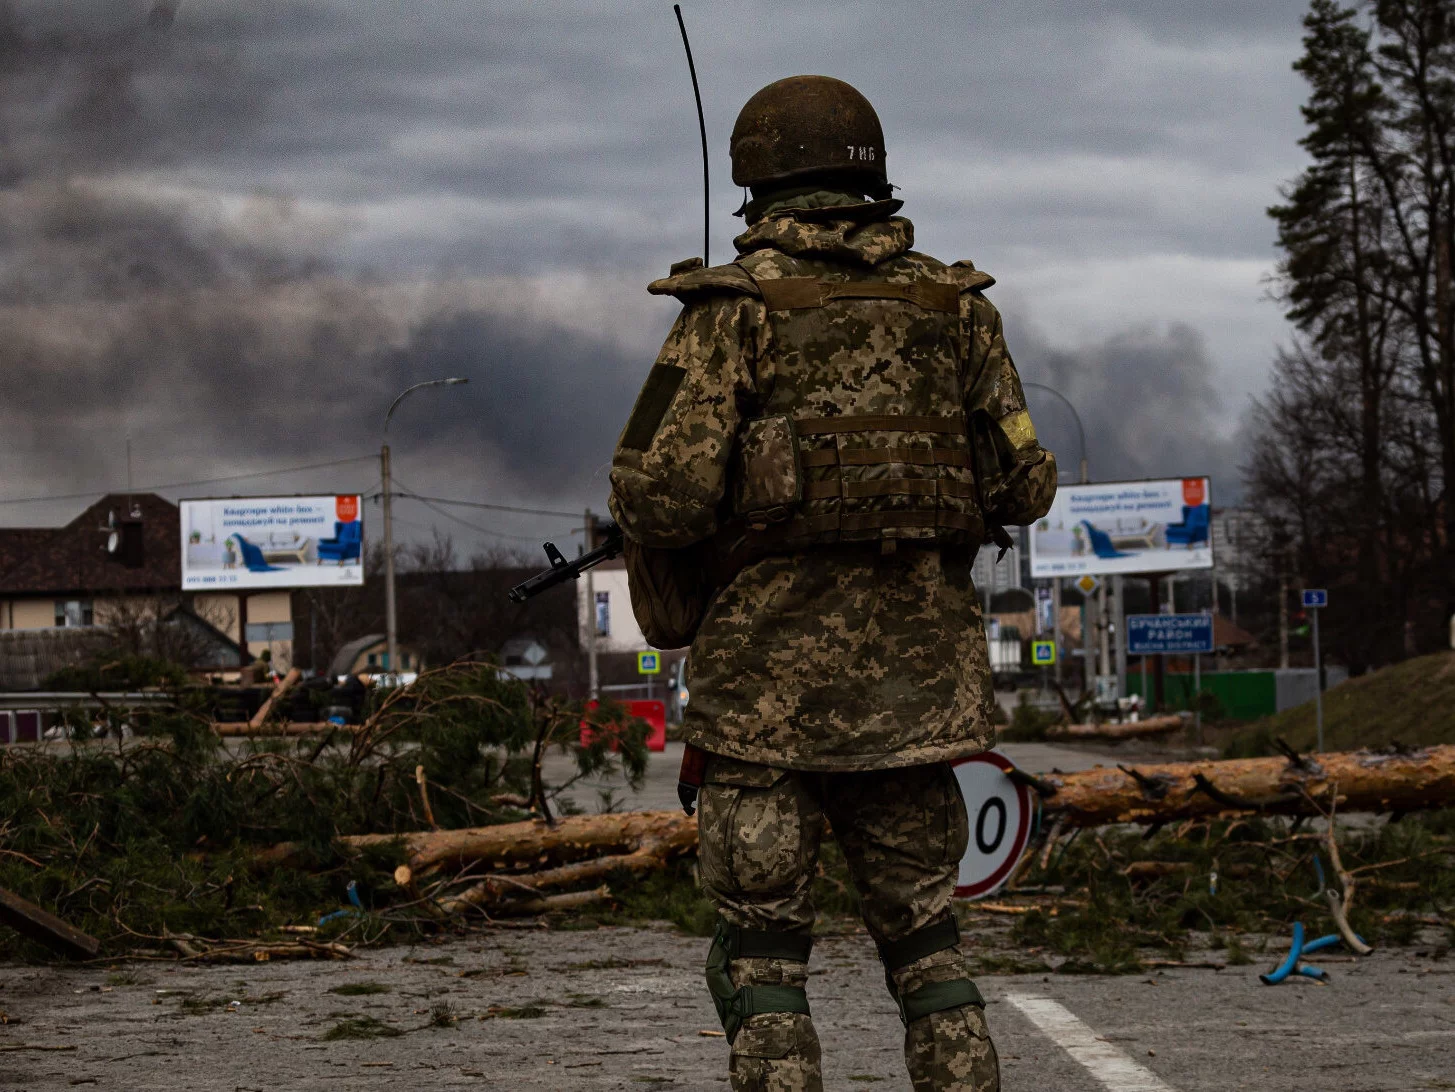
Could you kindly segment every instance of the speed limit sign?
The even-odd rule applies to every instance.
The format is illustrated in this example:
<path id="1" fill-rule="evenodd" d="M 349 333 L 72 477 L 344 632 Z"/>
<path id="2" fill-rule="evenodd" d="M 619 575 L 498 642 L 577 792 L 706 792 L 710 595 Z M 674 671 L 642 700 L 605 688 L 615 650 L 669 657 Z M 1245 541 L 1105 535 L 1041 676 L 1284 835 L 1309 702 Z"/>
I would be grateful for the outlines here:
<path id="1" fill-rule="evenodd" d="M 1006 757 L 994 751 L 988 751 L 954 762 L 953 766 L 967 809 L 970 836 L 966 852 L 960 863 L 955 897 L 979 898 L 996 890 L 1006 881 L 1025 850 L 1030 831 L 1032 804 L 1028 789 L 1007 776 L 1014 766 Z"/>

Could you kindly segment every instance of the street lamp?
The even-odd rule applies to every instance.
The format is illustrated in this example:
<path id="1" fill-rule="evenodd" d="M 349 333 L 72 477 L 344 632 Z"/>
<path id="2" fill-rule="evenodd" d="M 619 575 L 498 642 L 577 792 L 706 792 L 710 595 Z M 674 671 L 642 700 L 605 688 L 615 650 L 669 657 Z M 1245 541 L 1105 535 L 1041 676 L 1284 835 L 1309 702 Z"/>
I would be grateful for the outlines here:
<path id="1" fill-rule="evenodd" d="M 399 673 L 397 652 L 396 598 L 392 526 L 392 487 L 390 453 L 387 437 L 390 420 L 395 411 L 407 396 L 418 390 L 429 387 L 462 385 L 468 382 L 468 378 L 452 377 L 417 383 L 400 392 L 390 405 L 385 415 L 383 429 L 384 439 L 381 445 L 381 466 L 386 575 L 385 589 L 386 601 L 386 659 L 388 671 L 397 678 Z"/>
<path id="2" fill-rule="evenodd" d="M 1080 452 L 1080 481 L 1084 484 L 1089 482 L 1087 451 L 1084 428 L 1080 417 L 1074 405 L 1062 394 L 1054 388 L 1044 384 L 1022 381 L 1023 388 L 1031 388 L 1049 393 L 1061 401 L 1071 413 L 1077 426 Z"/>

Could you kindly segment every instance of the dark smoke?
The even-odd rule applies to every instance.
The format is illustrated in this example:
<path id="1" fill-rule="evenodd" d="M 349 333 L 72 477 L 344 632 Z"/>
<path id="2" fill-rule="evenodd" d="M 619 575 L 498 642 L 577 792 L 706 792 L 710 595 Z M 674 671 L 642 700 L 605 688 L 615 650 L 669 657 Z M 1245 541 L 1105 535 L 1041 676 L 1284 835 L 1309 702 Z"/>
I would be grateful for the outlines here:
<path id="1" fill-rule="evenodd" d="M 384 408 L 403 385 L 446 374 L 467 374 L 472 382 L 398 420 L 419 487 L 429 492 L 553 503 L 585 497 L 594 469 L 607 458 L 643 367 L 614 347 L 517 312 L 506 315 L 477 285 L 398 284 L 353 272 L 333 259 L 333 238 L 278 194 L 255 194 L 240 212 L 157 189 L 151 179 L 197 152 L 216 152 L 268 122 L 269 98 L 224 25 L 195 22 L 173 2 L 134 10 L 130 21 L 104 16 L 26 22 L 12 3 L 0 2 L 0 434 L 9 497 L 119 485 L 116 461 L 129 435 L 142 463 L 171 480 L 345 457 L 377 449 Z"/>
<path id="2" fill-rule="evenodd" d="M 1220 392 L 1201 333 L 1184 324 L 1170 324 L 1164 331 L 1145 326 L 1115 333 L 1105 340 L 1069 349 L 1051 347 L 1032 331 L 1016 333 L 1011 348 L 1023 379 L 1053 387 L 1074 405 L 1084 424 L 1091 477 L 1095 481 L 1212 475 L 1215 504 L 1233 504 L 1241 494 L 1238 459 L 1228 420 L 1243 408 Z M 1079 456 L 1077 428 L 1067 410 L 1055 397 L 1033 389 L 1026 392 L 1042 441 L 1056 453 L 1064 481 L 1077 481 Z"/>

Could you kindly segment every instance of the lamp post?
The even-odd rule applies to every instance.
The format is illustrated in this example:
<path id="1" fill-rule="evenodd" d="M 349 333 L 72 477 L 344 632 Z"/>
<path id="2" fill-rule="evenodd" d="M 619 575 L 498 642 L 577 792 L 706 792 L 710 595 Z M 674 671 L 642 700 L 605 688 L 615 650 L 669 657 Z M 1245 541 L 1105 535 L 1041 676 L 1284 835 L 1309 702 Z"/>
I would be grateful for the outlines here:
<path id="1" fill-rule="evenodd" d="M 383 429 L 384 439 L 381 445 L 381 467 L 386 576 L 385 580 L 386 616 L 386 660 L 388 672 L 397 679 L 399 672 L 397 653 L 396 598 L 392 526 L 392 486 L 390 450 L 387 440 L 389 423 L 395 411 L 406 397 L 416 391 L 427 387 L 460 385 L 468 382 L 468 378 L 452 377 L 417 383 L 400 392 L 390 405 L 385 415 Z"/>
<path id="2" fill-rule="evenodd" d="M 1070 411 L 1077 428 L 1080 454 L 1080 483 L 1089 483 L 1089 472 L 1084 427 L 1079 414 L 1073 403 L 1056 389 L 1044 384 L 1022 381 L 1023 388 L 1035 389 L 1052 395 Z M 1110 666 L 1105 662 L 1108 658 L 1106 647 L 1106 585 L 1103 581 L 1098 604 L 1098 618 L 1102 636 L 1101 653 L 1102 667 Z M 1061 581 L 1059 577 L 1054 579 L 1053 626 L 1055 638 L 1059 652 L 1061 638 L 1060 625 L 1061 593 Z M 1057 681 L 1060 681 L 1061 659 L 1058 653 L 1056 668 Z M 1083 634 L 1083 651 L 1085 651 L 1085 634 Z M 1118 593 L 1120 588 L 1118 576 Z"/>

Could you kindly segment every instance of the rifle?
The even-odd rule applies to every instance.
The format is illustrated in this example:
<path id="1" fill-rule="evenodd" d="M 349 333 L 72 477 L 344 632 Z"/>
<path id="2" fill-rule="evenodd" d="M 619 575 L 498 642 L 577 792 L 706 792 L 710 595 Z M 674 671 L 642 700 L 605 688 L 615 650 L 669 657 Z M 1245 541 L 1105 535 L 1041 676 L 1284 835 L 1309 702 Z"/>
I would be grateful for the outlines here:
<path id="1" fill-rule="evenodd" d="M 522 603 L 537 595 L 570 579 L 578 579 L 584 572 L 620 555 L 623 549 L 623 537 L 619 526 L 613 522 L 605 525 L 605 539 L 602 544 L 583 554 L 573 561 L 568 561 L 551 541 L 544 543 L 544 549 L 551 566 L 509 590 L 509 597 L 512 602 Z"/>

